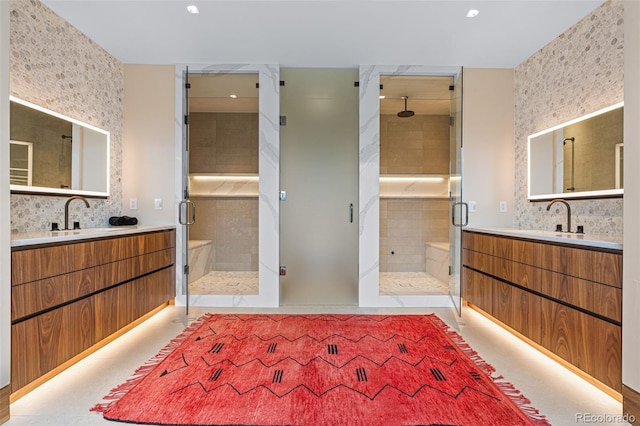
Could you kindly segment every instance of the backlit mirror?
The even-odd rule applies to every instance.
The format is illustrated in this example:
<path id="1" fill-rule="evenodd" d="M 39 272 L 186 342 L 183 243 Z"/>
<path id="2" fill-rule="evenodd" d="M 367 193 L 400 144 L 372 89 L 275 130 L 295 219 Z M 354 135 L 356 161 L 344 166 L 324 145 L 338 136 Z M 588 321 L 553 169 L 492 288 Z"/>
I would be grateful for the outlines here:
<path id="1" fill-rule="evenodd" d="M 74 194 L 99 197 L 109 197 L 109 132 L 103 130 L 11 96 L 10 101 L 10 175 L 11 191 L 15 193 L 29 193 L 70 195 Z"/>
<path id="2" fill-rule="evenodd" d="M 528 139 L 528 176 L 529 200 L 547 200 L 555 198 L 598 198 L 623 196 L 623 155 L 624 151 L 623 130 L 623 102 L 532 135 Z"/>

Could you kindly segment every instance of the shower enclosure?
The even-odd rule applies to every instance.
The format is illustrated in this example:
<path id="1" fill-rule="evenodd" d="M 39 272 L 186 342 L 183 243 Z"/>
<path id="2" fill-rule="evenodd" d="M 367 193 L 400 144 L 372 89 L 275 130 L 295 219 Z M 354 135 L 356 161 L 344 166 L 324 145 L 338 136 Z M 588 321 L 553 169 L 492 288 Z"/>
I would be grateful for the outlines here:
<path id="1" fill-rule="evenodd" d="M 451 94 L 452 78 L 447 76 L 380 76 L 380 260 L 379 295 L 447 295 L 449 291 L 449 226 L 450 214 L 449 193 L 451 113 Z"/>
<path id="2" fill-rule="evenodd" d="M 259 145 L 258 74 L 193 73 L 189 76 L 188 195 L 197 212 L 197 218 L 189 228 L 188 251 L 189 274 L 188 279 L 189 293 L 193 295 L 255 295 L 259 294 L 258 277 L 258 221 Z"/>

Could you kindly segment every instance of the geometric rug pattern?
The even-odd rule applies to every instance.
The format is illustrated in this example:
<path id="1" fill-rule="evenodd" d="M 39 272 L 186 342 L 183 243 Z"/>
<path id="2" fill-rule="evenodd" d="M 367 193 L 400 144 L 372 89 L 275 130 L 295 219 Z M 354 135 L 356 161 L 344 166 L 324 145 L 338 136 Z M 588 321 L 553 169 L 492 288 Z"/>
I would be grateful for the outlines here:
<path id="1" fill-rule="evenodd" d="M 140 368 L 130 380 L 114 389 L 93 411 L 101 412 L 106 419 L 131 423 L 169 425 L 504 425 L 545 425 L 549 424 L 514 387 L 505 381 L 466 344 L 458 334 L 449 330 L 446 324 L 435 315 L 208 315 L 195 322 L 148 363 Z"/>

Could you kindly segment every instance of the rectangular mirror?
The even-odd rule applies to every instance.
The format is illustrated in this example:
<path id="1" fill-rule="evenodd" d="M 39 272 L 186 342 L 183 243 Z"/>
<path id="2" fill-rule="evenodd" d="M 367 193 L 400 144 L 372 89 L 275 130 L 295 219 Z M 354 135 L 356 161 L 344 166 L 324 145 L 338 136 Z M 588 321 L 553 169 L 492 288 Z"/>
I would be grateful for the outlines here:
<path id="1" fill-rule="evenodd" d="M 623 102 L 614 105 L 529 136 L 528 141 L 528 197 L 530 201 L 560 198 L 602 198 L 623 196 Z"/>
<path id="2" fill-rule="evenodd" d="M 12 193 L 33 193 L 53 195 L 80 195 L 94 197 L 109 197 L 109 162 L 110 134 L 106 131 L 14 97 L 10 97 L 10 187 Z"/>

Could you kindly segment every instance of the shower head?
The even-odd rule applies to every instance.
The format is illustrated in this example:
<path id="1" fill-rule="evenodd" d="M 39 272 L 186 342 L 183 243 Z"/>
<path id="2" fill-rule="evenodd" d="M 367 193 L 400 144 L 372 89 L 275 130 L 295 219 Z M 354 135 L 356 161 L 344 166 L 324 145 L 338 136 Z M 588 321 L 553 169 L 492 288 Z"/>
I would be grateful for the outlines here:
<path id="1" fill-rule="evenodd" d="M 563 140 L 563 145 L 565 145 L 567 141 L 575 142 L 575 138 L 573 137 L 568 137 Z"/>
<path id="2" fill-rule="evenodd" d="M 402 99 L 404 99 L 404 110 L 397 113 L 397 116 L 402 118 L 411 117 L 415 115 L 415 112 L 410 110 L 407 110 L 407 104 L 408 96 L 403 96 Z"/>

